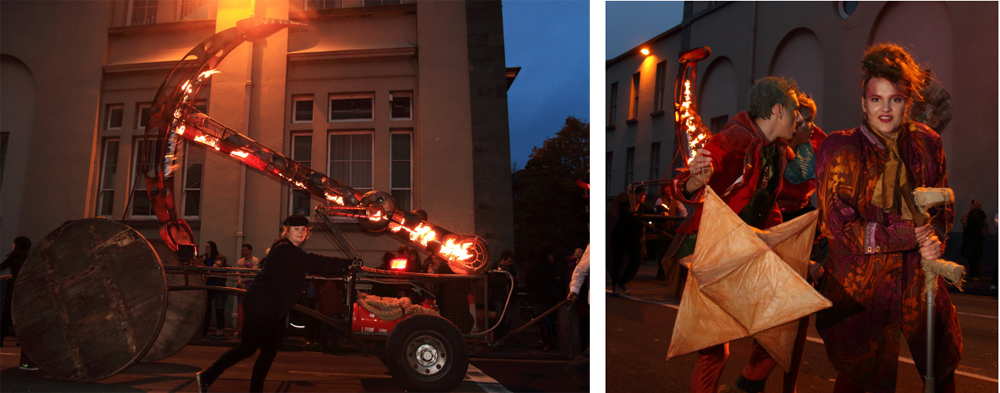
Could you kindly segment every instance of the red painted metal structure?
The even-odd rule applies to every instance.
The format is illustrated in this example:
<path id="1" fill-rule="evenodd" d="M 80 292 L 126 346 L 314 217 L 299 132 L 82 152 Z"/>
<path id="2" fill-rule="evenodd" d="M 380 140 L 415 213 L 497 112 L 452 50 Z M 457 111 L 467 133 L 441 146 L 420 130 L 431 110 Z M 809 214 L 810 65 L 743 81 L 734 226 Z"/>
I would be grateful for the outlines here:
<path id="1" fill-rule="evenodd" d="M 390 194 L 376 191 L 362 193 L 261 144 L 202 113 L 193 106 L 196 97 L 221 61 L 235 48 L 244 42 L 263 39 L 286 27 L 303 25 L 292 21 L 261 18 L 251 18 L 237 22 L 237 26 L 218 33 L 199 44 L 186 55 L 171 72 L 160 88 L 150 110 L 149 129 L 162 141 L 156 173 L 149 175 L 146 168 L 141 169 L 147 174 L 147 190 L 161 225 L 160 234 L 166 244 L 176 252 L 182 246 L 194 247 L 194 237 L 190 227 L 176 212 L 173 192 L 174 174 L 181 161 L 181 143 L 183 139 L 203 144 L 252 168 L 304 189 L 325 201 L 315 212 L 320 215 L 358 218 L 359 227 L 368 232 L 388 231 L 392 234 L 446 260 L 455 273 L 479 274 L 488 267 L 489 257 L 485 240 L 475 235 L 459 235 L 420 219 L 416 214 L 398 209 Z"/>

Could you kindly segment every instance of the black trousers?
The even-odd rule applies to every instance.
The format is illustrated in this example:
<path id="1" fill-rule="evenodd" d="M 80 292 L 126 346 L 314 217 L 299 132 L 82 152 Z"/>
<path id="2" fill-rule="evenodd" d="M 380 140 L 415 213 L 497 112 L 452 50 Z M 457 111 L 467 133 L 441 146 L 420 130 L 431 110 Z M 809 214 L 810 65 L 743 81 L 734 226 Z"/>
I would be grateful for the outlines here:
<path id="1" fill-rule="evenodd" d="M 240 335 L 241 342 L 235 347 L 224 354 L 208 368 L 202 372 L 203 382 L 212 383 L 227 369 L 233 365 L 251 356 L 259 349 L 260 353 L 253 367 L 250 392 L 262 392 L 264 382 L 282 341 L 282 335 L 287 311 L 275 300 L 271 299 L 265 294 L 261 292 L 251 292 L 244 298 L 244 309 L 245 315 L 243 331 Z"/>
<path id="2" fill-rule="evenodd" d="M 612 256 L 609 268 L 612 285 L 622 285 L 626 284 L 634 278 L 637 273 L 640 266 L 641 258 L 641 243 L 633 239 L 618 239 L 612 238 L 611 245 L 611 250 Z M 626 256 L 628 259 L 628 264 L 622 266 Z"/>

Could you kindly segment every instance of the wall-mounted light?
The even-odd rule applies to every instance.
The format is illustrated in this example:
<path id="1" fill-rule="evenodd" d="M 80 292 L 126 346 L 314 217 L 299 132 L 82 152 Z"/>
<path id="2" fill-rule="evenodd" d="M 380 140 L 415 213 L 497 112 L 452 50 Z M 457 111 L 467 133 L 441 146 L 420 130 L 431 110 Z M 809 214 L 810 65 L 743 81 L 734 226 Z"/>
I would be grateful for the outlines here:
<path id="1" fill-rule="evenodd" d="M 651 53 L 650 52 L 648 48 L 642 48 L 640 51 L 641 54 L 645 56 L 647 56 Z"/>

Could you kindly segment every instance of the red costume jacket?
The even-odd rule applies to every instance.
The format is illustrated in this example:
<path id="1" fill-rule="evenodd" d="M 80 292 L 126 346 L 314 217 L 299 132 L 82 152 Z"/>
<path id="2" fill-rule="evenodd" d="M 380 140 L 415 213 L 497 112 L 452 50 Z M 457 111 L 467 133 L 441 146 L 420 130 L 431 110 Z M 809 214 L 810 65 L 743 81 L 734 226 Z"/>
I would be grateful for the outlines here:
<path id="1" fill-rule="evenodd" d="M 724 126 L 723 130 L 713 135 L 706 144 L 705 149 L 711 152 L 713 173 L 709 184 L 727 205 L 736 212 L 740 212 L 748 202 L 761 181 L 760 170 L 761 161 L 760 150 L 768 144 L 763 133 L 746 111 L 737 114 Z M 684 195 L 685 183 L 692 176 L 686 167 L 669 185 L 672 196 L 687 204 L 700 204 L 704 195 L 704 187 L 689 198 Z M 680 233 L 693 233 L 698 230 L 702 211 L 700 205 L 690 219 L 686 220 L 676 232 Z M 782 174 L 792 153 L 785 141 L 779 138 L 774 141 L 788 153 L 779 155 L 778 173 Z M 763 228 L 771 227 L 782 222 L 781 215 L 776 202 L 769 213 Z"/>

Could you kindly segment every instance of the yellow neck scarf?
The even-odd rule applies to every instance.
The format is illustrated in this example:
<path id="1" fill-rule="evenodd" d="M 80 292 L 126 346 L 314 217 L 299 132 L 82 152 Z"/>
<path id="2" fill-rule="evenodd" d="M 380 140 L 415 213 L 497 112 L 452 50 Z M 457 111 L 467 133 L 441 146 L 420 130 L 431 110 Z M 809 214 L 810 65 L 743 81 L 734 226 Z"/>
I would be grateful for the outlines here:
<path id="1" fill-rule="evenodd" d="M 875 186 L 872 203 L 890 213 L 899 213 L 904 220 L 916 220 L 924 217 L 915 211 L 912 200 L 912 188 L 908 183 L 907 171 L 905 164 L 900 157 L 897 142 L 905 127 L 901 127 L 898 131 L 890 135 L 884 134 L 869 126 L 873 133 L 885 146 L 889 156 L 884 169 Z"/>

